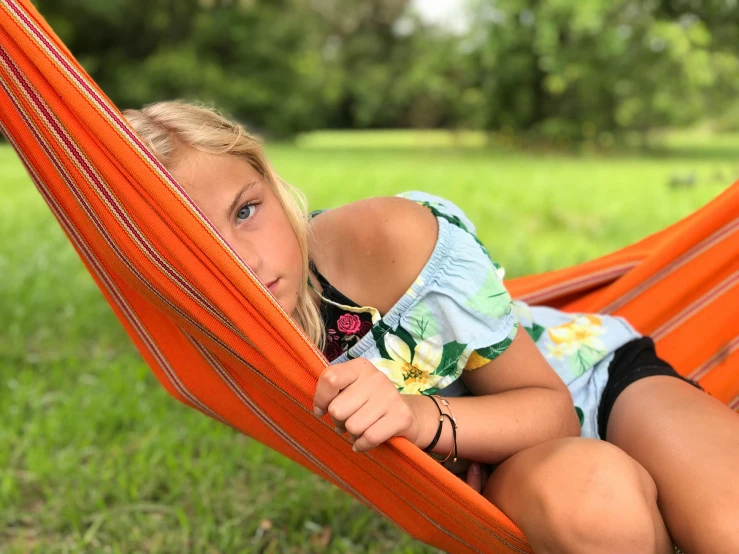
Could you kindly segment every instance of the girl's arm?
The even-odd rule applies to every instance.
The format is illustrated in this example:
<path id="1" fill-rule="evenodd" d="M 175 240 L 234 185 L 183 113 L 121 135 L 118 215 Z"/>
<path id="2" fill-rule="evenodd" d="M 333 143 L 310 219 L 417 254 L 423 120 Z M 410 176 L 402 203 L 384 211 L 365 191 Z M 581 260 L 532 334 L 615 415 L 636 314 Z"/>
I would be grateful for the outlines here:
<path id="1" fill-rule="evenodd" d="M 458 424 L 458 456 L 482 462 L 498 462 L 525 448 L 555 438 L 580 435 L 580 427 L 569 391 L 536 347 L 526 332 L 520 329 L 517 336 L 504 353 L 483 367 L 462 373 L 465 384 L 477 397 L 448 398 Z M 322 260 L 325 275 L 347 295 L 364 305 L 373 305 L 384 313 L 392 307 L 419 275 L 436 243 L 438 227 L 435 217 L 425 208 L 403 198 L 373 198 L 348 205 L 322 214 L 318 236 L 341 237 L 341 241 L 325 239 L 326 245 L 343 248 Z M 421 396 L 401 395 L 387 377 L 366 360 L 358 359 L 328 367 L 319 380 L 315 398 L 317 415 L 330 414 L 339 430 L 347 429 L 354 438 L 357 451 L 369 450 L 393 436 L 404 436 L 423 449 L 429 445 L 438 428 L 438 412 L 431 399 Z M 447 454 L 452 446 L 451 424 L 446 420 L 441 438 L 434 451 Z"/>
<path id="2" fill-rule="evenodd" d="M 580 426 L 569 391 L 538 350 L 526 332 L 520 327 L 516 338 L 501 356 L 475 371 L 465 371 L 462 378 L 475 397 L 447 398 L 457 420 L 457 444 L 459 457 L 486 463 L 497 463 L 526 448 L 554 439 L 580 435 Z M 419 425 L 419 431 L 413 442 L 423 449 L 431 442 L 438 428 L 438 411 L 431 399 L 418 395 L 403 395 L 402 399 L 409 405 Z M 433 452 L 448 454 L 453 447 L 451 423 L 444 421 L 441 437 Z"/>
<path id="3" fill-rule="evenodd" d="M 579 435 L 580 428 L 569 391 L 543 358 L 525 331 L 519 331 L 514 341 L 502 355 L 465 378 L 467 385 L 478 397 L 447 398 L 456 418 L 458 457 L 485 463 L 497 463 L 526 448 L 552 439 Z M 438 412 L 432 400 L 421 395 L 401 395 L 386 376 L 364 358 L 328 367 L 319 379 L 314 400 L 316 416 L 322 416 L 328 411 L 339 432 L 349 431 L 356 451 L 365 451 L 375 447 L 394 436 L 404 436 L 422 449 L 430 444 L 437 430 L 439 419 Z M 451 424 L 446 420 L 434 452 L 448 454 L 453 447 Z"/>

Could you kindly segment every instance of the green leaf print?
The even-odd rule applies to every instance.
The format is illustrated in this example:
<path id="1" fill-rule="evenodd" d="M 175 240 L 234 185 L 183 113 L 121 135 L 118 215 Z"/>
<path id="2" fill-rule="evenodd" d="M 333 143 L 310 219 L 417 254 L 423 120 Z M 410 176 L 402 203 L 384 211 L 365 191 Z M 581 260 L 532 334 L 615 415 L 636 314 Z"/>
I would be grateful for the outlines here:
<path id="1" fill-rule="evenodd" d="M 411 354 L 411 358 L 410 363 L 414 363 L 415 351 L 417 344 L 415 340 L 411 334 L 402 327 L 399 326 L 393 333 L 405 343 L 409 347 Z"/>
<path id="2" fill-rule="evenodd" d="M 459 343 L 455 341 L 451 341 L 443 346 L 442 357 L 438 367 L 434 372 L 433 375 L 438 375 L 444 377 L 453 373 L 457 370 L 459 359 L 462 354 L 468 345 Z"/>
<path id="3" fill-rule="evenodd" d="M 586 345 L 581 345 L 577 350 L 577 351 L 568 357 L 569 364 L 576 378 L 580 376 L 590 369 L 597 363 L 603 359 L 606 355 L 606 351 Z"/>
<path id="4" fill-rule="evenodd" d="M 482 357 L 492 361 L 505 351 L 512 342 L 512 338 L 507 338 L 502 341 L 498 343 L 488 347 L 481 348 L 476 350 L 476 353 Z"/>
<path id="5" fill-rule="evenodd" d="M 583 410 L 579 407 L 575 405 L 575 410 L 579 420 L 580 426 L 582 427 L 584 423 L 584 414 Z"/>
<path id="6" fill-rule="evenodd" d="M 506 316 L 509 312 L 511 308 L 511 298 L 503 285 L 497 276 L 492 266 L 488 271 L 481 287 L 476 293 L 464 302 L 464 305 L 491 318 L 498 318 Z"/>
<path id="7" fill-rule="evenodd" d="M 534 342 L 537 342 L 546 329 L 542 326 L 535 323 L 534 322 L 532 327 L 528 327 L 524 326 L 524 328 Z"/>
<path id="8" fill-rule="evenodd" d="M 372 336 L 380 353 L 380 356 L 385 359 L 391 359 L 384 345 L 384 340 L 382 338 L 386 333 L 391 332 L 390 328 L 384 321 L 380 320 L 374 325 L 371 329 Z"/>
<path id="9" fill-rule="evenodd" d="M 418 321 L 417 329 L 417 333 L 419 337 L 423 340 L 424 339 L 426 335 L 426 331 L 431 321 L 432 320 L 426 319 L 422 319 L 419 323 Z"/>
<path id="10" fill-rule="evenodd" d="M 488 258 L 492 261 L 488 250 L 476 235 L 470 230 L 467 227 L 458 216 L 445 213 L 441 211 L 428 202 L 424 201 L 417 202 L 428 208 L 433 213 L 435 217 L 445 219 L 451 224 L 470 234 L 474 239 Z"/>
<path id="11" fill-rule="evenodd" d="M 433 313 L 426 302 L 420 302 L 412 311 L 409 316 L 411 332 L 421 340 L 427 339 L 431 337 L 436 336 L 439 332 L 437 323 Z"/>

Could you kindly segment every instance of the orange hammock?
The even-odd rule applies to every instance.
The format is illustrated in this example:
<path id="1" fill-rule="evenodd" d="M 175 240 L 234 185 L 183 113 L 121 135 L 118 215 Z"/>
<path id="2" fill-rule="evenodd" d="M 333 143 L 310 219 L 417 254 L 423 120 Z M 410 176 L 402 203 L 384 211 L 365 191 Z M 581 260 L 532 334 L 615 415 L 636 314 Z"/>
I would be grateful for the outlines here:
<path id="1" fill-rule="evenodd" d="M 317 378 L 327 364 L 319 351 L 310 343 L 151 154 L 140 143 L 115 108 L 91 80 L 27 0 L 0 0 L 0 130 L 9 138 L 37 186 L 135 344 L 164 387 L 178 400 L 251 436 L 314 471 L 388 517 L 418 539 L 451 552 L 532 552 L 521 532 L 502 513 L 407 441 L 397 438 L 366 454 L 353 453 L 347 439 L 335 433 L 328 420 L 313 417 L 312 398 Z M 735 408 L 739 407 L 739 183 L 701 210 L 670 228 L 609 256 L 566 270 L 516 280 L 509 285 L 513 294 L 532 303 L 544 303 L 570 310 L 597 311 L 624 315 L 642 332 L 656 338 L 659 352 L 683 374 L 698 380 L 711 394 Z"/>

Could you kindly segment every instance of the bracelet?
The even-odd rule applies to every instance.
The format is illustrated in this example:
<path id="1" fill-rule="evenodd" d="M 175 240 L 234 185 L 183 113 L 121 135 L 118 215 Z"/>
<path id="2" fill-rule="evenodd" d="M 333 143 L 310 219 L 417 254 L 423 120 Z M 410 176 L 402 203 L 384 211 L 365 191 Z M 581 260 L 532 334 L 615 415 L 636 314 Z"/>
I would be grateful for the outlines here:
<path id="1" fill-rule="evenodd" d="M 442 404 L 448 409 L 450 413 L 447 417 L 449 417 L 452 427 L 453 442 L 453 446 L 446 458 L 441 461 L 441 463 L 446 462 L 451 457 L 453 452 L 453 463 L 457 463 L 456 462 L 458 458 L 457 441 L 457 423 L 452 410 L 451 406 L 448 401 L 444 398 L 438 397 Z"/>
<path id="2" fill-rule="evenodd" d="M 452 425 L 453 443 L 453 447 L 448 455 L 442 460 L 440 460 L 440 463 L 445 463 L 452 455 L 452 451 L 454 455 L 452 462 L 456 463 L 458 459 L 457 452 L 457 425 L 455 420 L 449 416 L 446 417 L 449 417 Z"/>
<path id="3" fill-rule="evenodd" d="M 429 395 L 428 397 L 433 401 L 436 406 L 439 413 L 439 425 L 436 433 L 432 441 L 423 451 L 429 453 L 435 447 L 439 440 L 441 436 L 443 421 L 446 416 L 442 411 L 438 403 L 434 397 Z"/>

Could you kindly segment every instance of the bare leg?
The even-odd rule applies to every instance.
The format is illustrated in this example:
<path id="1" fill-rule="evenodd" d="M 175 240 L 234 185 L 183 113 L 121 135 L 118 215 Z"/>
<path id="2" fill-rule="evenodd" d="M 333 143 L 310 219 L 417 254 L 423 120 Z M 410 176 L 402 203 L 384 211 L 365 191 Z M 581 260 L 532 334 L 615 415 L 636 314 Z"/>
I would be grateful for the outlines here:
<path id="1" fill-rule="evenodd" d="M 734 554 L 739 552 L 739 416 L 721 403 L 687 383 L 673 377 L 653 376 L 632 383 L 619 395 L 610 414 L 607 429 L 607 440 L 621 448 L 645 468 L 655 481 L 658 492 L 658 504 L 668 529 L 676 544 L 688 554 Z"/>
<path id="2" fill-rule="evenodd" d="M 672 554 L 672 545 L 656 504 L 656 486 L 645 469 L 615 446 L 593 439 L 570 438 L 557 440 L 532 447 L 509 458 L 494 471 L 485 488 L 484 495 L 514 521 L 522 530 L 537 554 Z"/>

